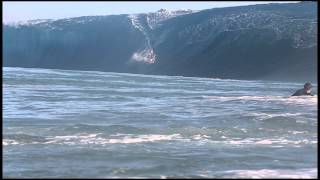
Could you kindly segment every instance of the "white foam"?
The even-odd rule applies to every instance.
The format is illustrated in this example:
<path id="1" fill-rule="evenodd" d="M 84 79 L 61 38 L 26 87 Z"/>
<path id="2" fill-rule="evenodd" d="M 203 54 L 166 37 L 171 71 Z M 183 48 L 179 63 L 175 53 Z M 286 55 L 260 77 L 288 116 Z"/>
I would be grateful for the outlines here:
<path id="1" fill-rule="evenodd" d="M 2 142 L 3 146 L 11 145 L 15 145 L 19 144 L 19 142 L 14 140 L 7 139 L 3 139 L 3 144 Z"/>
<path id="2" fill-rule="evenodd" d="M 145 36 L 146 40 L 146 45 L 144 49 L 134 53 L 133 54 L 131 57 L 131 60 L 142 62 L 146 63 L 151 64 L 155 63 L 156 57 L 150 42 L 150 38 L 144 27 L 140 22 L 139 17 L 139 15 L 128 15 L 128 17 L 131 21 L 132 26 L 137 29 Z"/>
<path id="3" fill-rule="evenodd" d="M 262 141 L 257 141 L 256 144 L 271 144 L 274 142 L 270 140 L 260 140 Z"/>
<path id="4" fill-rule="evenodd" d="M 294 117 L 299 116 L 304 114 L 300 113 L 264 113 L 258 112 L 254 112 L 252 113 L 246 113 L 246 115 L 253 116 L 257 117 L 258 119 L 262 120 L 270 118 L 279 117 Z"/>
<path id="5" fill-rule="evenodd" d="M 246 138 L 244 139 L 238 140 L 232 139 L 224 141 L 221 141 L 221 143 L 235 145 L 273 145 L 277 145 L 273 147 L 275 147 L 279 145 L 289 145 L 306 144 L 317 144 L 317 141 L 315 140 L 309 140 L 305 139 L 299 140 L 293 141 L 295 140 L 289 140 L 281 138 L 277 139 L 269 139 L 251 138 Z M 211 141 L 214 142 L 218 142 L 216 141 Z"/>
<path id="6" fill-rule="evenodd" d="M 139 62 L 143 62 L 151 64 L 155 63 L 156 56 L 155 54 L 151 48 L 148 48 L 138 52 L 133 53 L 132 57 L 131 58 L 131 59 Z"/>
<path id="7" fill-rule="evenodd" d="M 310 140 L 306 139 L 296 140 L 290 140 L 281 138 L 277 139 L 248 138 L 243 139 L 239 138 L 228 138 L 222 135 L 223 140 L 218 141 L 216 140 L 210 140 L 211 136 L 198 134 L 190 137 L 184 137 L 179 134 L 164 135 L 158 134 L 139 135 L 125 134 L 119 134 L 111 135 L 107 138 L 98 135 L 102 134 L 101 133 L 97 134 L 81 134 L 62 136 L 47 137 L 45 142 L 31 142 L 27 143 L 23 142 L 19 142 L 15 140 L 3 139 L 3 145 L 10 145 L 37 144 L 65 144 L 69 145 L 86 144 L 95 144 L 99 145 L 112 144 L 127 144 L 140 143 L 160 141 L 177 141 L 198 143 L 198 145 L 207 144 L 207 143 L 231 145 L 231 146 L 236 145 L 266 145 L 274 147 L 283 147 L 283 145 L 288 145 L 299 146 L 307 144 L 316 144 L 319 142 L 316 140 Z"/>
<path id="8" fill-rule="evenodd" d="M 303 134 L 308 132 L 306 131 L 288 131 L 288 133 L 297 134 Z"/>
<path id="9" fill-rule="evenodd" d="M 117 144 L 115 143 L 126 144 L 136 143 L 149 142 L 159 141 L 170 140 L 175 140 L 181 138 L 180 134 L 162 135 L 157 134 L 145 135 L 124 135 L 118 134 L 112 136 L 117 136 L 120 138 L 108 138 L 96 137 L 100 134 L 78 134 L 80 135 L 64 136 L 56 136 L 51 138 L 47 138 L 49 141 L 44 144 L 50 144 L 54 143 L 61 144 L 67 144 L 71 145 L 78 144 Z"/>
<path id="10" fill-rule="evenodd" d="M 147 14 L 147 22 L 150 28 L 153 29 L 154 29 L 162 25 L 161 23 L 169 19 L 179 16 L 196 12 L 198 11 L 188 9 L 172 10 L 165 9 L 161 9 L 156 12 L 150 13 Z"/>
<path id="11" fill-rule="evenodd" d="M 36 20 L 20 21 L 18 21 L 5 24 L 12 27 L 28 26 L 36 25 L 38 24 L 45 23 L 49 23 L 54 21 L 51 19 L 36 19 Z"/>
<path id="12" fill-rule="evenodd" d="M 210 136 L 198 134 L 199 135 L 196 135 L 192 136 L 192 139 L 197 140 L 201 140 L 205 139 L 210 138 Z"/>
<path id="13" fill-rule="evenodd" d="M 309 178 L 309 179 L 313 178 L 317 178 L 317 169 L 315 168 L 309 168 L 307 169 L 290 170 L 286 169 L 274 170 L 269 169 L 251 170 L 240 170 L 226 171 L 233 174 L 232 178 Z"/>
<path id="14" fill-rule="evenodd" d="M 110 139 L 106 142 L 111 143 L 126 143 L 124 144 L 132 143 L 149 142 L 159 141 L 164 140 L 172 140 L 180 137 L 180 135 L 178 134 L 174 134 L 170 135 L 140 135 L 136 137 L 125 136 L 123 139 Z"/>
<path id="15" fill-rule="evenodd" d="M 272 101 L 277 101 L 285 103 L 296 103 L 300 104 L 309 103 L 317 103 L 317 95 L 313 95 L 315 96 L 295 96 L 297 97 L 292 96 L 286 97 L 288 96 L 203 96 L 206 98 L 214 100 L 226 101 L 235 100 L 255 101 L 263 101 L 267 102 Z"/>

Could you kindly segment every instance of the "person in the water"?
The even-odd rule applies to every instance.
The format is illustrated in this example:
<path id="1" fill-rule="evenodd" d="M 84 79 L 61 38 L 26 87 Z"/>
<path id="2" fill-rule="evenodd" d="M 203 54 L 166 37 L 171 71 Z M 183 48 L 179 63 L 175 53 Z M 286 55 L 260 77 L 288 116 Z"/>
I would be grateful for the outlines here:
<path id="1" fill-rule="evenodd" d="M 297 96 L 308 95 L 313 96 L 313 94 L 311 94 L 311 91 L 312 87 L 311 83 L 307 82 L 307 84 L 306 82 L 303 89 L 301 89 L 297 90 L 292 96 Z"/>

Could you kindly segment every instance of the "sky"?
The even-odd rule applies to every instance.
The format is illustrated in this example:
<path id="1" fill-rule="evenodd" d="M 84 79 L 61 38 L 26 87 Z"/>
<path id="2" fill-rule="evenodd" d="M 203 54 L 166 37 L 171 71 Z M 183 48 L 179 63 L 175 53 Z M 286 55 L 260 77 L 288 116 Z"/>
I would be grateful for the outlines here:
<path id="1" fill-rule="evenodd" d="M 15 1 L 17 2 L 2 1 L 3 5 L 3 23 L 10 23 L 38 19 L 58 19 L 74 17 L 96 15 L 107 15 L 144 13 L 149 12 L 154 12 L 162 8 L 169 9 L 169 10 L 186 9 L 198 10 L 222 7 L 238 6 L 255 4 L 280 3 L 276 1 L 256 1 L 258 2 L 250 1 L 225 1 L 227 2 L 219 1 L 193 1 L 195 2 L 189 1 L 184 2 L 182 1 L 170 1 L 152 1 L 147 2 L 145 1 L 121 1 L 123 2 L 116 1 L 112 2 L 112 1 L 105 2 L 99 1 L 92 1 L 88 2 L 82 1 L 68 1 L 60 2 L 58 1 L 54 2 L 44 1 L 40 2 L 34 1 Z M 280 2 L 285 3 L 286 1 Z"/>

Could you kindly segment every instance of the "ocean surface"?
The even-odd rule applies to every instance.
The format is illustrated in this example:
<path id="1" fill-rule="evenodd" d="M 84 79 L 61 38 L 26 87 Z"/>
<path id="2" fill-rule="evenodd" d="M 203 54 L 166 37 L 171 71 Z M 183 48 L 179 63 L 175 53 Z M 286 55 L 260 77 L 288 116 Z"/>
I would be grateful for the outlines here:
<path id="1" fill-rule="evenodd" d="M 317 125 L 317 95 L 313 96 L 289 97 L 298 89 L 302 88 L 303 84 L 271 81 L 251 81 L 173 76 L 162 76 L 86 71 L 53 70 L 29 68 L 4 68 L 3 75 L 3 177 L 18 178 L 155 178 L 317 178 L 317 164 Z M 315 92 L 318 84 L 313 84 Z"/>

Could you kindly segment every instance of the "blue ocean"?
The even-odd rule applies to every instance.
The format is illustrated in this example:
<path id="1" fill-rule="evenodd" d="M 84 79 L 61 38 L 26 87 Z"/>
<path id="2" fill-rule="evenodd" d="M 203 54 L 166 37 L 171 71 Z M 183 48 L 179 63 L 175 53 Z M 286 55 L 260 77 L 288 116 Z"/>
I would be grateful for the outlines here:
<path id="1" fill-rule="evenodd" d="M 317 122 L 317 84 L 313 84 L 315 96 L 290 97 L 296 90 L 303 87 L 303 83 L 268 81 L 252 81 L 225 79 L 171 76 L 145 75 L 122 73 L 24 68 L 15 68 L 3 67 L 3 177 L 8 178 L 209 178 L 317 178 L 317 147 L 318 143 Z"/>

